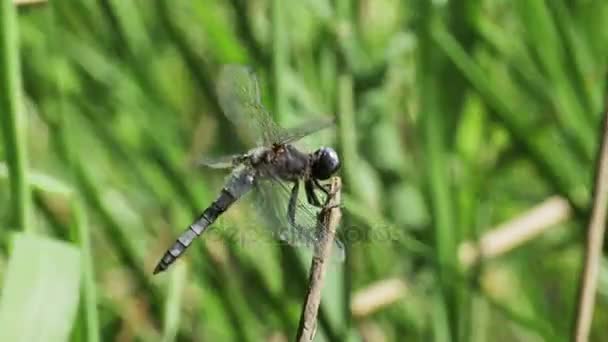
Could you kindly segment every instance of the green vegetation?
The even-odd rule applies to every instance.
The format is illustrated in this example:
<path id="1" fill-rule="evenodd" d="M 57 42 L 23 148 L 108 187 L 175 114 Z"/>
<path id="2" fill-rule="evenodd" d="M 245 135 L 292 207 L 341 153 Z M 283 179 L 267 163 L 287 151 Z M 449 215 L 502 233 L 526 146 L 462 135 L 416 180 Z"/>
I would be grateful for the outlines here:
<path id="1" fill-rule="evenodd" d="M 36 330 L 41 341 L 88 341 L 293 340 L 306 287 L 308 263 L 295 249 L 260 239 L 253 209 L 244 203 L 236 206 L 168 272 L 152 277 L 152 268 L 177 235 L 208 205 L 222 186 L 224 173 L 194 166 L 201 156 L 234 153 L 246 148 L 222 113 L 215 95 L 215 79 L 222 63 L 249 64 L 260 77 L 264 102 L 278 123 L 289 128 L 319 114 L 336 116 L 337 129 L 309 138 L 308 146 L 327 144 L 337 147 L 343 160 L 344 208 L 341 236 L 347 244 L 347 261 L 330 267 L 321 308 L 317 341 L 342 341 L 560 341 L 569 339 L 574 319 L 585 228 L 591 204 L 592 184 L 605 98 L 608 63 L 608 3 L 604 0 L 335 0 L 80 1 L 55 0 L 14 10 L 7 0 L 0 5 L 0 285 L 0 341 Z M 503 253 L 473 266 L 464 266 L 462 246 L 556 195 L 570 203 L 572 215 Z M 603 260 L 591 341 L 607 340 L 608 260 Z M 383 306 L 369 310 L 384 299 L 376 297 L 365 311 L 352 301 L 372 285 L 385 280 L 400 284 L 398 293 Z"/>

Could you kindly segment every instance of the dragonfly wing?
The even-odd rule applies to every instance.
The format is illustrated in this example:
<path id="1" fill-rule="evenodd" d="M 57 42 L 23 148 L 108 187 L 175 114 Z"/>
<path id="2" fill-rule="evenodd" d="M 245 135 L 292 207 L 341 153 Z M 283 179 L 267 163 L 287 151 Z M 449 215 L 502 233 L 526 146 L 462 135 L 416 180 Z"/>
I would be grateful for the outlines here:
<path id="1" fill-rule="evenodd" d="M 299 140 L 309 135 L 324 129 L 332 127 L 335 125 L 335 120 L 330 117 L 325 117 L 308 121 L 301 125 L 292 128 L 284 129 L 280 134 L 279 138 L 279 142 L 283 144 L 290 144 Z"/>
<path id="2" fill-rule="evenodd" d="M 272 119 L 268 112 L 262 104 L 259 82 L 254 72 L 249 68 L 239 65 L 226 65 L 221 69 L 217 82 L 216 89 L 219 102 L 224 114 L 237 128 L 240 134 L 250 146 L 268 145 L 277 141 L 282 130 Z"/>
<path id="3" fill-rule="evenodd" d="M 217 169 L 225 169 L 232 168 L 239 164 L 239 160 L 243 157 L 241 156 L 243 155 L 236 154 L 232 155 L 227 155 L 216 157 L 211 157 L 205 156 L 200 159 L 197 163 L 197 165 Z"/>
<path id="4" fill-rule="evenodd" d="M 288 198 L 287 191 L 282 187 L 286 184 L 281 184 L 264 180 L 261 180 L 256 183 L 253 194 L 256 208 L 261 215 L 274 238 L 280 239 L 285 230 L 289 228 L 289 224 L 287 218 L 287 208 Z"/>

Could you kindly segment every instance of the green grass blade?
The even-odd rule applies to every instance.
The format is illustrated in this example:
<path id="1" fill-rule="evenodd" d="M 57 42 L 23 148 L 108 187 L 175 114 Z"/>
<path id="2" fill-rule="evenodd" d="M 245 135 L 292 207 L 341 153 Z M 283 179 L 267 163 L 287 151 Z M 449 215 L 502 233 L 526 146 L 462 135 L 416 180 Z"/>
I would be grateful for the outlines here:
<path id="1" fill-rule="evenodd" d="M 457 303 L 457 286 L 448 280 L 449 270 L 457 270 L 456 260 L 458 239 L 458 230 L 455 226 L 452 195 L 450 190 L 452 186 L 449 172 L 448 159 L 451 151 L 448 143 L 451 134 L 448 119 L 448 113 L 459 108 L 450 108 L 449 100 L 438 91 L 441 79 L 431 71 L 444 67 L 429 38 L 436 15 L 432 4 L 420 5 L 424 20 L 420 25 L 418 34 L 421 45 L 418 58 L 417 74 L 419 90 L 421 123 L 421 134 L 423 142 L 424 166 L 426 173 L 426 190 L 432 214 L 435 253 L 438 263 L 437 273 L 441 291 L 437 295 L 433 311 L 435 312 L 434 333 L 438 341 L 454 339 L 458 336 L 458 321 L 459 317 Z"/>
<path id="2" fill-rule="evenodd" d="M 98 342 L 100 337 L 99 319 L 97 308 L 97 294 L 94 273 L 93 258 L 88 221 L 85 210 L 80 202 L 76 197 L 72 202 L 71 208 L 74 219 L 74 223 L 73 232 L 76 236 L 75 240 L 79 243 L 81 249 L 83 286 L 82 288 L 86 331 L 87 341 L 92 342 Z"/>
<path id="3" fill-rule="evenodd" d="M 287 94 L 284 89 L 285 85 L 284 78 L 288 68 L 289 52 L 287 42 L 287 30 L 284 22 L 285 18 L 285 11 L 283 7 L 286 3 L 281 0 L 273 0 L 272 5 L 273 35 L 273 69 L 274 107 L 273 116 L 277 122 L 282 123 L 282 118 L 286 117 L 287 103 Z"/>
<path id="4" fill-rule="evenodd" d="M 26 127 L 26 117 L 22 102 L 22 92 L 21 88 L 17 16 L 13 1 L 1 1 L 0 6 L 0 111 L 2 128 L 4 137 L 9 170 L 12 202 L 14 206 L 15 223 L 20 229 L 33 230 L 30 220 L 31 195 L 28 183 L 27 172 Z"/>
<path id="5" fill-rule="evenodd" d="M 585 36 L 580 26 L 575 23 L 574 16 L 569 10 L 564 0 L 548 1 L 547 4 L 553 10 L 555 18 L 556 24 L 560 29 L 573 66 L 571 73 L 575 75 L 574 80 L 576 81 L 575 86 L 582 98 L 582 100 L 585 105 L 586 117 L 591 116 L 593 120 L 598 118 L 597 113 L 601 112 L 602 100 L 603 99 L 602 88 L 597 86 L 601 79 L 593 80 L 590 76 L 599 71 L 600 65 L 593 55 L 592 50 L 591 39 Z"/>
<path id="6" fill-rule="evenodd" d="M 79 250 L 69 244 L 37 236 L 22 234 L 16 234 L 14 241 L 13 250 L 9 261 L 0 303 L 0 329 L 3 341 L 26 342 L 33 341 L 50 342 L 67 340 L 71 331 L 78 306 L 81 271 Z"/>
<path id="7" fill-rule="evenodd" d="M 187 279 L 187 272 L 188 270 L 186 264 L 182 263 L 177 263 L 172 270 L 167 298 L 165 303 L 164 322 L 164 328 L 162 340 L 164 342 L 168 342 L 175 341 L 179 330 L 180 315 L 181 303 Z"/>

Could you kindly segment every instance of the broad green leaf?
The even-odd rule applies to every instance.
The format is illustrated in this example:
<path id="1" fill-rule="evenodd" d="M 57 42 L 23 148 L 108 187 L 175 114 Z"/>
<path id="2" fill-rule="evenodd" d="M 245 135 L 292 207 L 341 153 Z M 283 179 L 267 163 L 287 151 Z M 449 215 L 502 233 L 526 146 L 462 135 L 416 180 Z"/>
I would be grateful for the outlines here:
<path id="1" fill-rule="evenodd" d="M 6 272 L 0 302 L 0 333 L 3 341 L 23 342 L 36 341 L 45 342 L 66 341 L 70 334 L 78 306 L 80 289 L 80 253 L 78 249 L 69 244 L 46 238 L 27 234 L 17 234 L 14 239 L 14 244 Z"/>

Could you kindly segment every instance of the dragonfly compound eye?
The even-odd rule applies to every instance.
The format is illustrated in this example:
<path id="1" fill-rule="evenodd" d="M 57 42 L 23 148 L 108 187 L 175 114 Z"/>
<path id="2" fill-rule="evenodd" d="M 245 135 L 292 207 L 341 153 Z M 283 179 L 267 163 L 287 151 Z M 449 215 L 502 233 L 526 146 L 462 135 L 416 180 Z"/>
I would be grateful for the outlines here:
<path id="1" fill-rule="evenodd" d="M 340 168 L 341 164 L 338 155 L 335 150 L 329 147 L 323 147 L 315 151 L 312 166 L 312 176 L 317 179 L 324 180 L 330 177 Z"/>

